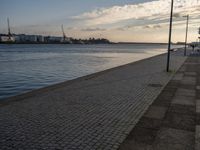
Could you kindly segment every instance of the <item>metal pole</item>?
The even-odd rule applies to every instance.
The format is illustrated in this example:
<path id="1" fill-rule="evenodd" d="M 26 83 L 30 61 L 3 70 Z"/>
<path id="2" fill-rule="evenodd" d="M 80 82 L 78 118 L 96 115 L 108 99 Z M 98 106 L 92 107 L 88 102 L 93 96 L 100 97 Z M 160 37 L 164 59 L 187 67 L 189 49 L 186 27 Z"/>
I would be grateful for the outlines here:
<path id="1" fill-rule="evenodd" d="M 169 72 L 169 66 L 170 58 L 171 44 L 171 38 L 172 28 L 173 14 L 173 5 L 174 1 L 172 0 L 171 3 L 171 9 L 170 20 L 169 33 L 168 49 L 167 60 L 167 66 L 166 71 Z"/>
<path id="2" fill-rule="evenodd" d="M 200 47 L 200 36 L 199 38 L 198 47 Z"/>
<path id="3" fill-rule="evenodd" d="M 200 45 L 200 37 L 198 37 L 199 41 L 198 42 L 198 48 Z M 199 36 L 200 34 L 200 26 L 199 28 Z"/>
<path id="4" fill-rule="evenodd" d="M 11 39 L 11 34 L 10 27 L 9 18 L 7 18 L 8 31 L 8 37 L 10 41 Z"/>
<path id="5" fill-rule="evenodd" d="M 187 42 L 188 30 L 189 16 L 188 14 L 187 16 L 186 29 L 185 43 L 185 45 L 184 56 L 186 56 Z"/>

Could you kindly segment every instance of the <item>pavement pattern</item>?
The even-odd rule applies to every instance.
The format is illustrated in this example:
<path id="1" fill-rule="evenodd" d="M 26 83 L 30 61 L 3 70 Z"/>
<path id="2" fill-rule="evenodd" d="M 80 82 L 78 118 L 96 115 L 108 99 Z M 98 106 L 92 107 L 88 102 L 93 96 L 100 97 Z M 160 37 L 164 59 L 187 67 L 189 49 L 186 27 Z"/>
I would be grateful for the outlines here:
<path id="1" fill-rule="evenodd" d="M 116 150 L 126 138 L 151 104 L 187 58 L 183 56 L 183 50 L 172 52 L 170 68 L 172 72 L 166 74 L 166 54 L 161 55 L 101 72 L 55 85 L 18 96 L 0 101 L 0 148 L 3 150 L 17 149 L 24 150 L 40 149 L 57 150 L 61 149 L 68 150 Z M 163 111 L 157 119 L 162 118 L 166 110 L 165 107 L 159 107 L 155 110 Z M 183 82 L 195 82 L 193 77 L 188 77 Z M 191 132 L 195 130 L 189 124 L 187 130 Z M 146 116 L 154 115 L 154 111 Z M 162 130 L 161 134 L 165 132 L 171 131 Z M 181 78 L 182 74 L 175 76 Z M 180 101 L 177 99 L 176 104 Z"/>
<path id="2" fill-rule="evenodd" d="M 152 104 L 147 111 L 141 118 L 127 138 L 120 147 L 119 150 L 200 150 L 200 57 L 194 56 L 190 56 L 183 65 L 173 78 L 166 86 L 161 93 Z"/>

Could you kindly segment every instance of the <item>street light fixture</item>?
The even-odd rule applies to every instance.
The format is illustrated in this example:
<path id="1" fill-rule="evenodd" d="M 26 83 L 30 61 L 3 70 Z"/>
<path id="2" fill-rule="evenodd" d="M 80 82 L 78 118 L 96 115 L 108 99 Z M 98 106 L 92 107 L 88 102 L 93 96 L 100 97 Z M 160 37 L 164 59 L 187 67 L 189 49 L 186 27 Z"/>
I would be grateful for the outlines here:
<path id="1" fill-rule="evenodd" d="M 170 20 L 169 33 L 168 49 L 167 60 L 167 66 L 166 71 L 169 72 L 169 68 L 170 58 L 171 44 L 171 38 L 172 28 L 173 14 L 173 5 L 174 1 L 172 0 L 171 1 L 171 9 Z"/>

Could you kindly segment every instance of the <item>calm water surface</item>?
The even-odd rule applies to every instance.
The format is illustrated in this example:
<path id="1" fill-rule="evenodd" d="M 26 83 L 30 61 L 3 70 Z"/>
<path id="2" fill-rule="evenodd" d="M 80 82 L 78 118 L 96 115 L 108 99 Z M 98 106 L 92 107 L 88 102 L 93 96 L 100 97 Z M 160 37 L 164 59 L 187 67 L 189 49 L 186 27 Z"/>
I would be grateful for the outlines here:
<path id="1" fill-rule="evenodd" d="M 29 45 L 5 45 L 1 44 L 0 47 L 0 99 L 12 96 L 26 92 L 35 89 L 61 82 L 79 77 L 114 67 L 132 62 L 146 58 L 166 52 L 167 45 L 146 45 L 126 44 L 96 45 Z"/>

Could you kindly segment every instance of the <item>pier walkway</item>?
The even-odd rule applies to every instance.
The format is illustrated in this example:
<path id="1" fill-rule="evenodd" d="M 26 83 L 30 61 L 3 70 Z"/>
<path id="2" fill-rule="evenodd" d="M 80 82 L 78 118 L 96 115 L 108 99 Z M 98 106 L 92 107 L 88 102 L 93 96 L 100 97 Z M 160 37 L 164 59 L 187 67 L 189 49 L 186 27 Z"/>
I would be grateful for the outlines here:
<path id="1" fill-rule="evenodd" d="M 166 54 L 164 54 L 126 65 L 101 72 L 70 81 L 55 85 L 18 96 L 7 99 L 0 102 L 0 148 L 4 150 L 17 149 L 40 149 L 57 150 L 61 149 L 72 150 L 116 150 L 120 146 L 155 99 L 185 61 L 186 57 L 183 57 L 183 50 L 172 52 L 170 67 L 172 71 L 169 73 L 165 73 L 166 63 Z M 173 78 L 179 80 L 184 79 L 185 84 L 190 84 L 187 82 L 195 82 L 193 78 L 197 74 L 193 70 L 185 74 L 179 70 L 179 73 Z M 189 132 L 194 132 L 194 128 L 190 126 L 191 122 L 186 128 Z M 189 65 L 193 59 L 189 58 L 184 66 Z M 182 87 L 180 92 L 187 93 L 186 89 Z M 173 103 L 180 103 L 179 99 L 175 99 Z M 160 114 L 158 120 L 162 118 L 164 114 Z M 161 134 L 168 131 L 169 130 L 161 130 Z M 171 126 L 170 122 L 166 121 L 166 125 Z M 185 100 L 185 103 L 192 103 Z M 192 64 L 190 68 L 194 68 Z M 190 94 L 194 94 L 191 90 Z"/>
<path id="2" fill-rule="evenodd" d="M 152 104 L 136 125 L 122 145 L 120 146 L 119 150 L 200 150 L 200 56 L 190 56 L 176 74 L 170 82 L 169 82 L 161 93 Z"/>

